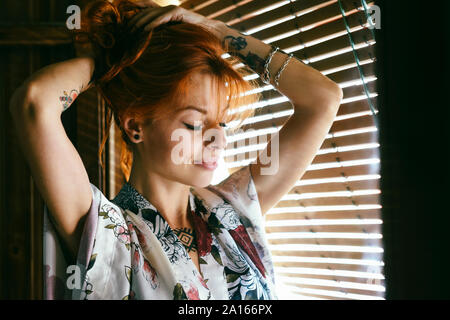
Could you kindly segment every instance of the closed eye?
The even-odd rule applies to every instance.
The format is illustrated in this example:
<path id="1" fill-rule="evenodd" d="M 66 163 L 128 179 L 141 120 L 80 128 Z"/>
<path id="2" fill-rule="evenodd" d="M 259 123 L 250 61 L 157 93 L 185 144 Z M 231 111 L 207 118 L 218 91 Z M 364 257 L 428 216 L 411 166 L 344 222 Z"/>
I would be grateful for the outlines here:
<path id="1" fill-rule="evenodd" d="M 187 123 L 184 123 L 187 128 L 191 130 L 199 130 L 203 127 L 201 126 L 194 126 Z M 227 124 L 225 123 L 220 123 L 218 124 L 222 127 L 227 127 Z"/>
<path id="2" fill-rule="evenodd" d="M 191 130 L 199 130 L 203 127 L 199 126 L 195 126 L 185 123 L 184 123 L 187 128 Z"/>

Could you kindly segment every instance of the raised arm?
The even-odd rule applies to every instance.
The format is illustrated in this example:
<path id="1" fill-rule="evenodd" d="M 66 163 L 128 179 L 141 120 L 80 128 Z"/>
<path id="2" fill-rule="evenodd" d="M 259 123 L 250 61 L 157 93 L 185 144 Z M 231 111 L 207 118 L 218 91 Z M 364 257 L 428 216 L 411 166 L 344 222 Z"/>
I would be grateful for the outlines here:
<path id="1" fill-rule="evenodd" d="M 269 66 L 271 78 L 270 83 L 280 92 L 288 98 L 294 106 L 294 113 L 279 132 L 268 144 L 264 154 L 274 155 L 270 150 L 278 142 L 278 148 L 273 148 L 275 152 L 279 151 L 279 161 L 278 170 L 272 174 L 263 174 L 263 169 L 272 166 L 262 164 L 259 156 L 256 162 L 249 164 L 255 184 L 263 214 L 271 208 L 287 193 L 293 188 L 297 180 L 301 178 L 322 144 L 334 120 L 343 96 L 341 88 L 334 82 L 313 68 L 294 57 L 291 59 L 279 78 L 279 86 L 275 86 L 274 78 L 288 57 L 287 54 L 277 51 L 273 57 Z M 271 46 L 253 37 L 245 35 L 231 28 L 225 24 L 217 22 L 217 29 L 221 30 L 220 35 L 221 39 L 228 44 L 232 54 L 238 57 L 254 71 L 262 77 L 264 73 L 264 65 L 266 58 L 272 50 Z"/>
<path id="2" fill-rule="evenodd" d="M 83 218 L 89 210 L 92 200 L 92 195 L 89 178 L 79 155 L 66 134 L 61 121 L 61 113 L 69 107 L 79 94 L 87 88 L 94 69 L 94 61 L 90 58 L 76 58 L 45 67 L 34 74 L 21 85 L 13 94 L 9 106 L 19 143 L 29 166 L 36 185 L 48 207 L 57 229 L 74 258 L 77 252 L 83 226 Z"/>

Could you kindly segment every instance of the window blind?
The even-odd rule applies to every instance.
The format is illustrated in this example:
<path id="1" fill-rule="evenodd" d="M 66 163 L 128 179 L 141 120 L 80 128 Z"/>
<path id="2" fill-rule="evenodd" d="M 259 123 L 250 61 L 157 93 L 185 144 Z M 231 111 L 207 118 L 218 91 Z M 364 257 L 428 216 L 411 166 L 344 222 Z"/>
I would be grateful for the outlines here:
<path id="1" fill-rule="evenodd" d="M 344 97 L 337 116 L 322 146 L 306 172 L 291 190 L 266 215 L 265 225 L 275 267 L 278 290 L 281 299 L 384 299 L 385 293 L 383 270 L 382 226 L 379 183 L 380 179 L 380 165 L 378 131 L 376 123 L 377 105 L 375 38 L 370 26 L 367 8 L 374 5 L 375 1 L 335 0 L 304 0 L 300 1 L 252 0 L 185 0 L 179 5 L 209 18 L 220 20 L 243 33 L 277 46 L 318 70 L 341 86 Z M 265 85 L 256 74 L 248 78 L 259 79 L 262 93 L 262 100 L 255 107 L 255 116 L 245 122 L 241 132 L 228 136 L 228 143 L 225 155 L 225 162 L 230 174 L 253 161 L 266 144 L 257 141 L 269 141 L 270 134 L 278 132 L 293 113 L 293 105 L 270 85 Z"/>

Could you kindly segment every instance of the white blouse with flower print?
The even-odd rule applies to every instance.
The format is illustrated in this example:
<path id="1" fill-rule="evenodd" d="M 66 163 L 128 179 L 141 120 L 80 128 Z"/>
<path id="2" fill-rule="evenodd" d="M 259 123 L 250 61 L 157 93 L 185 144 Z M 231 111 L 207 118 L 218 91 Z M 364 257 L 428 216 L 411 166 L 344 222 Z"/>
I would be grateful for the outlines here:
<path id="1" fill-rule="evenodd" d="M 86 218 L 78 253 L 76 265 L 68 265 L 64 250 L 46 206 L 44 214 L 44 299 L 174 299 L 256 299 L 260 300 L 277 299 L 272 261 L 265 235 L 264 222 L 254 183 L 248 166 L 244 166 L 217 185 L 210 185 L 205 188 L 190 188 L 189 201 L 195 229 L 200 268 L 200 273 L 180 240 L 154 206 L 129 184 L 125 183 L 116 197 L 109 201 L 100 190 L 92 184 L 93 201 Z"/>

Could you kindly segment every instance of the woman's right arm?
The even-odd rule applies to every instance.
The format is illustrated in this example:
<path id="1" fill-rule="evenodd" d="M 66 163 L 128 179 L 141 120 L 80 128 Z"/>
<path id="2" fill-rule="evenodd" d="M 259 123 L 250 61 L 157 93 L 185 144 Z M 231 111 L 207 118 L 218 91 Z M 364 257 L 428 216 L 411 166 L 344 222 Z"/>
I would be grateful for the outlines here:
<path id="1" fill-rule="evenodd" d="M 61 121 L 61 115 L 82 91 L 86 90 L 94 70 L 94 62 L 92 58 L 86 57 L 81 57 L 50 65 L 38 71 L 25 81 L 14 93 L 10 101 L 10 110 L 20 146 L 28 163 L 34 180 L 55 222 L 58 231 L 70 251 L 72 258 L 76 257 L 84 223 L 84 218 L 89 210 L 92 200 L 92 194 L 89 178 L 79 154 L 67 136 Z"/>

